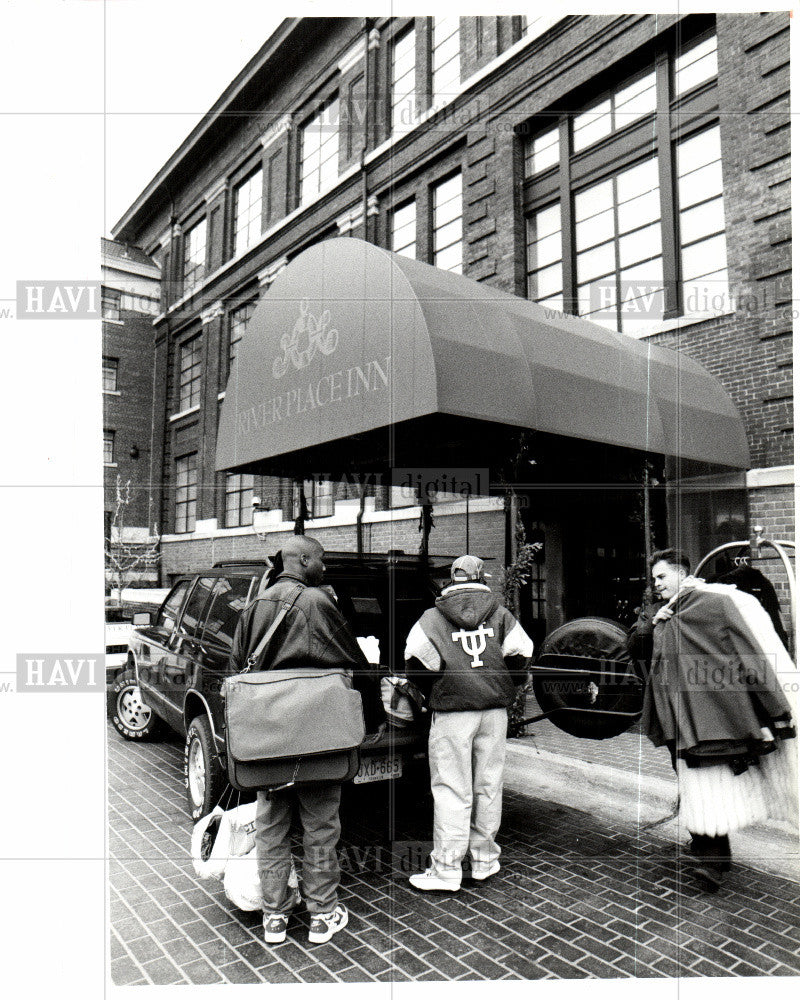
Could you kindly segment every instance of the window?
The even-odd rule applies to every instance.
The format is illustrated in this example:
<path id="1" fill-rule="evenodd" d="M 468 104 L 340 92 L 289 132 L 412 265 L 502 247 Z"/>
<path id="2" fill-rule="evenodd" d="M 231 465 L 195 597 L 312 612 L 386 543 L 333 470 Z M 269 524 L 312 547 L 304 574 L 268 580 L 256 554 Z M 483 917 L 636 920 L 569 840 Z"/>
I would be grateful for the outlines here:
<path id="1" fill-rule="evenodd" d="M 110 392 L 117 392 L 118 370 L 119 362 L 117 358 L 103 357 L 102 377 L 103 381 L 103 391 Z"/>
<path id="2" fill-rule="evenodd" d="M 683 308 L 685 313 L 702 312 L 717 309 L 727 296 L 728 282 L 720 139 L 719 127 L 713 127 L 681 142 L 677 145 L 678 198 Z"/>
<path id="3" fill-rule="evenodd" d="M 655 70 L 628 82 L 601 101 L 575 117 L 573 124 L 573 152 L 578 152 L 592 145 L 604 137 L 634 122 L 645 115 L 653 114 L 656 109 L 656 77 Z"/>
<path id="4" fill-rule="evenodd" d="M 232 368 L 238 344 L 241 339 L 254 312 L 257 304 L 257 299 L 253 299 L 231 311 L 229 318 L 229 370 Z"/>
<path id="5" fill-rule="evenodd" d="M 461 174 L 459 173 L 447 180 L 436 185 L 433 189 L 433 265 L 439 268 L 461 273 L 462 267 L 462 185 Z"/>
<path id="6" fill-rule="evenodd" d="M 226 504 L 225 527 L 235 527 L 253 524 L 253 476 L 249 474 L 229 474 L 226 479 Z"/>
<path id="7" fill-rule="evenodd" d="M 433 17 L 431 46 L 432 84 L 432 98 L 434 104 L 447 100 L 459 91 L 461 74 L 460 59 L 460 18 L 456 16 Z"/>
<path id="8" fill-rule="evenodd" d="M 184 249 L 183 288 L 184 294 L 191 292 L 205 278 L 206 248 L 207 224 L 205 217 L 186 232 L 184 239 Z"/>
<path id="9" fill-rule="evenodd" d="M 191 533 L 195 529 L 196 513 L 197 485 L 197 454 L 193 453 L 176 460 L 175 507 L 175 533 Z"/>
<path id="10" fill-rule="evenodd" d="M 335 506 L 332 481 L 324 480 L 309 479 L 302 482 L 302 492 L 305 499 L 308 518 L 328 517 L 334 514 Z M 293 485 L 293 518 L 299 517 L 300 509 L 301 487 L 296 481 Z"/>
<path id="11" fill-rule="evenodd" d="M 301 204 L 307 202 L 335 181 L 338 176 L 339 142 L 339 110 L 338 97 L 334 96 L 301 128 L 300 155 L 300 196 Z"/>
<path id="12" fill-rule="evenodd" d="M 199 405 L 202 375 L 202 335 L 197 335 L 180 346 L 179 403 L 179 413 L 195 406 Z"/>
<path id="13" fill-rule="evenodd" d="M 523 197 L 525 206 L 528 297 L 550 307 L 573 312 L 620 331 L 638 336 L 661 319 L 719 311 L 727 305 L 728 285 L 718 106 L 715 83 L 716 43 L 712 34 L 690 40 L 681 50 L 657 52 L 657 70 L 642 69 L 580 113 L 548 116 L 525 144 Z M 565 204 L 565 188 L 571 195 Z"/>
<path id="14" fill-rule="evenodd" d="M 583 316 L 624 332 L 633 332 L 633 328 L 663 316 L 663 278 L 659 189 L 657 158 L 651 157 L 638 165 L 621 172 L 575 195 L 575 239 L 578 312 Z"/>
<path id="15" fill-rule="evenodd" d="M 231 648 L 235 631 L 240 615 L 246 604 L 253 582 L 251 577 L 228 578 L 220 578 L 215 585 L 210 606 L 207 614 L 203 636 L 203 641 L 216 640 L 227 648 Z"/>
<path id="16" fill-rule="evenodd" d="M 416 259 L 416 204 L 413 199 L 405 205 L 394 210 L 391 214 L 391 249 L 396 253 Z"/>
<path id="17" fill-rule="evenodd" d="M 558 202 L 528 217 L 527 228 L 528 297 L 538 301 L 543 305 L 555 310 L 563 311 L 562 277 L 561 210 Z"/>
<path id="18" fill-rule="evenodd" d="M 263 182 L 262 170 L 260 167 L 234 188 L 234 256 L 242 253 L 256 242 L 261 234 Z"/>
<path id="19" fill-rule="evenodd" d="M 683 95 L 717 76 L 717 49 L 716 36 L 712 35 L 700 41 L 689 44 L 677 58 L 675 64 L 675 82 L 674 91 L 676 97 Z"/>
<path id="20" fill-rule="evenodd" d="M 193 637 L 202 621 L 202 616 L 215 582 L 214 578 L 199 578 L 187 602 L 181 621 L 181 632 Z"/>
<path id="21" fill-rule="evenodd" d="M 415 50 L 416 38 L 414 28 L 411 27 L 394 40 L 391 47 L 391 127 L 394 134 L 406 130 L 416 122 L 417 115 L 415 81 L 416 69 Z"/>
<path id="22" fill-rule="evenodd" d="M 109 465 L 114 464 L 115 460 L 115 431 L 106 429 L 104 432 L 104 464 Z"/>
<path id="23" fill-rule="evenodd" d="M 154 627 L 170 633 L 175 627 L 183 603 L 191 583 L 189 580 L 183 580 L 176 584 L 172 591 L 168 596 L 159 612 L 156 622 Z"/>
<path id="24" fill-rule="evenodd" d="M 121 291 L 102 286 L 101 291 L 101 306 L 102 318 L 106 320 L 120 321 L 121 317 Z"/>

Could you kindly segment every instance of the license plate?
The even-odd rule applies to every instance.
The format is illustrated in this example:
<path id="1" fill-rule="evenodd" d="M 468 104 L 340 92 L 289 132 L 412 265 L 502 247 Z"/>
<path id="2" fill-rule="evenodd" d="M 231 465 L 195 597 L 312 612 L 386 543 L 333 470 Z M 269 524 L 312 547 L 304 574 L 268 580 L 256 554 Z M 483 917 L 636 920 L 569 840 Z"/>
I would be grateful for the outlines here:
<path id="1" fill-rule="evenodd" d="M 402 758 L 390 755 L 376 757 L 372 757 L 362 761 L 353 783 L 363 783 L 394 779 L 402 775 Z"/>

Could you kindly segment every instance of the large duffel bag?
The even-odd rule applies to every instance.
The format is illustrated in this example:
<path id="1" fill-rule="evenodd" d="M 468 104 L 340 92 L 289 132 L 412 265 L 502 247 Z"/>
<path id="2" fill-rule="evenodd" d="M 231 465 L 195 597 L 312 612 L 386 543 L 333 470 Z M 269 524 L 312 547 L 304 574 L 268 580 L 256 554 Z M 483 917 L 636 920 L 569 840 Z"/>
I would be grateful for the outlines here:
<path id="1" fill-rule="evenodd" d="M 224 686 L 228 779 L 233 786 L 242 791 L 283 788 L 298 784 L 343 782 L 354 776 L 358 767 L 358 748 L 366 735 L 361 697 L 353 687 L 350 671 L 343 669 L 296 668 L 243 673 L 226 678 Z"/>

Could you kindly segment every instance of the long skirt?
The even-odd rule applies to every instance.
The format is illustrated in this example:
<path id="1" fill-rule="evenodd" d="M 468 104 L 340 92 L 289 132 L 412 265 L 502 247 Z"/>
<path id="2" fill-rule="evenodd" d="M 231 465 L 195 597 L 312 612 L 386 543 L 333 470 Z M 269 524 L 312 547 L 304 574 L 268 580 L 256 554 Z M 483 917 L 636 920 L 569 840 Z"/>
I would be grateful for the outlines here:
<path id="1" fill-rule="evenodd" d="M 741 828 L 770 819 L 789 821 L 797 830 L 798 818 L 797 764 L 797 739 L 781 741 L 776 750 L 760 759 L 758 766 L 751 766 L 736 776 L 728 764 L 720 764 L 690 768 L 681 758 L 676 762 L 680 797 L 680 819 L 691 833 L 713 836 L 722 836 Z"/>

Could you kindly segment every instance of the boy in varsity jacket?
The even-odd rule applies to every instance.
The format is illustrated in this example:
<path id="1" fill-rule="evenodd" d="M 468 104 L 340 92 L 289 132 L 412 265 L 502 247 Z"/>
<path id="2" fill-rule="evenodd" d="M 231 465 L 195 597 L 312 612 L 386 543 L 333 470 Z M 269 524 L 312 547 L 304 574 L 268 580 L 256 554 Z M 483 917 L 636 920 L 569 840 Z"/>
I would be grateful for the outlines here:
<path id="1" fill-rule="evenodd" d="M 455 891 L 461 887 L 461 861 L 469 850 L 472 879 L 483 880 L 499 871 L 500 850 L 494 839 L 500 826 L 508 709 L 516 696 L 516 686 L 525 683 L 533 643 L 508 609 L 502 606 L 487 586 L 482 560 L 467 554 L 455 560 L 451 570 L 451 583 L 408 633 L 405 651 L 406 673 L 417 682 L 433 679 L 428 702 L 432 715 L 429 743 L 429 760 L 434 801 L 434 842 L 430 869 L 410 877 L 411 884 L 417 889 Z"/>

